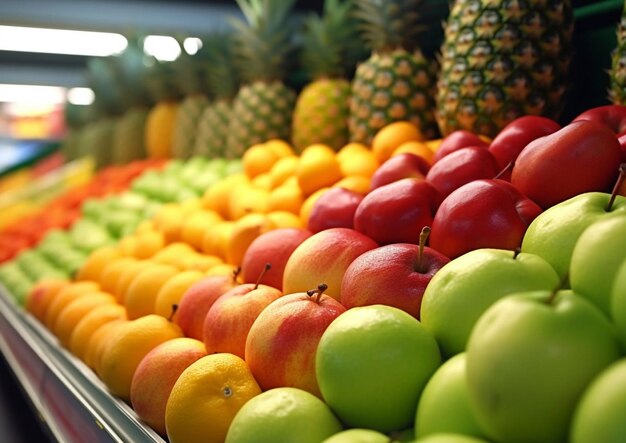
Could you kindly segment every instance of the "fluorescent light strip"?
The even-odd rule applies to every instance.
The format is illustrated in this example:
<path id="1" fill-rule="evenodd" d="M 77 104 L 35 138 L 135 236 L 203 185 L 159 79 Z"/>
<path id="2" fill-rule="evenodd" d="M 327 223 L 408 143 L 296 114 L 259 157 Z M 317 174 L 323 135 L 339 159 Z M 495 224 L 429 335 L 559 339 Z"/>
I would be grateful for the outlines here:
<path id="1" fill-rule="evenodd" d="M 10 51 L 44 53 L 90 56 L 107 56 L 122 52 L 128 44 L 127 40 L 123 35 L 115 33 L 55 29 L 27 27 L 0 26 L 0 50 Z"/>
<path id="2" fill-rule="evenodd" d="M 89 88 L 74 88 L 68 89 L 64 87 L 56 86 L 29 85 L 11 84 L 0 84 L 0 102 L 37 104 L 42 105 L 56 105 L 63 104 L 67 101 L 73 104 L 82 105 L 87 105 L 92 103 L 94 99 L 94 92 Z"/>
<path id="3" fill-rule="evenodd" d="M 143 48 L 145 53 L 151 55 L 161 61 L 172 61 L 178 58 L 181 53 L 181 49 L 180 45 L 174 37 L 163 35 L 150 35 L 145 38 Z"/>

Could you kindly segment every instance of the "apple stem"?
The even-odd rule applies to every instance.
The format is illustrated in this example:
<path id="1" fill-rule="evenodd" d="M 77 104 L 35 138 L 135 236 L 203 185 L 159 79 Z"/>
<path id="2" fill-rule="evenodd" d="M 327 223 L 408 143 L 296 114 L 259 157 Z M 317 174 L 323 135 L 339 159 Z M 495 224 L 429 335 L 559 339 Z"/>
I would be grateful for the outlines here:
<path id="1" fill-rule="evenodd" d="M 605 208 L 605 211 L 608 212 L 612 211 L 612 207 L 616 198 L 618 192 L 622 184 L 626 178 L 626 163 L 621 163 L 619 167 L 619 174 L 616 182 L 613 188 L 610 199 Z"/>
<path id="2" fill-rule="evenodd" d="M 501 175 L 502 176 L 508 171 L 512 169 L 516 161 L 512 160 L 493 178 L 496 179 L 500 179 Z"/>
<path id="3" fill-rule="evenodd" d="M 314 296 L 312 295 L 317 295 L 314 301 L 319 304 L 320 302 L 321 297 L 323 293 L 327 288 L 328 286 L 324 283 L 322 283 L 318 285 L 317 289 L 312 289 L 307 291 L 306 294 L 310 297 Z"/>
<path id="4" fill-rule="evenodd" d="M 424 226 L 420 232 L 418 246 L 419 246 L 417 262 L 416 270 L 420 273 L 424 273 L 423 264 L 423 251 L 427 240 L 432 229 L 428 226 Z"/>
<path id="5" fill-rule="evenodd" d="M 513 259 L 517 259 L 517 258 L 521 252 L 521 248 L 519 247 L 517 247 L 516 249 L 515 247 Z"/>
<path id="6" fill-rule="evenodd" d="M 238 267 L 234 269 L 232 273 L 233 283 L 237 283 L 237 281 L 238 277 L 242 270 L 241 266 L 238 266 Z"/>
<path id="7" fill-rule="evenodd" d="M 178 304 L 172 304 L 172 309 L 170 314 L 167 321 L 172 322 L 174 316 L 178 308 Z"/>
<path id="8" fill-rule="evenodd" d="M 265 273 L 271 269 L 271 265 L 270 263 L 266 263 L 263 269 L 258 277 L 254 287 L 255 291 L 256 290 L 260 284 L 260 282 Z"/>
<path id="9" fill-rule="evenodd" d="M 546 301 L 546 304 L 550 305 L 553 304 L 554 300 L 555 300 L 558 293 L 561 289 L 565 288 L 569 277 L 569 273 L 566 273 L 555 288 L 553 290 L 550 295 Z"/>

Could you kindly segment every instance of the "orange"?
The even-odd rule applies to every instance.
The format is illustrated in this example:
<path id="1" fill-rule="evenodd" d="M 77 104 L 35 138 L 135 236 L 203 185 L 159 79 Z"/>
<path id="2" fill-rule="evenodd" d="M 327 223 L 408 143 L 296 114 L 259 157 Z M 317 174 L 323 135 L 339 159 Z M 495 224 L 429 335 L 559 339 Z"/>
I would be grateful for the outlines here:
<path id="1" fill-rule="evenodd" d="M 112 295 L 104 292 L 94 292 L 85 295 L 74 300 L 67 304 L 59 314 L 52 328 L 52 332 L 56 335 L 62 345 L 67 348 L 69 344 L 70 337 L 76 325 L 90 312 L 97 307 L 106 304 L 115 304 L 116 300 Z"/>
<path id="2" fill-rule="evenodd" d="M 275 163 L 269 173 L 270 178 L 271 182 L 272 188 L 276 188 L 282 184 L 290 177 L 295 177 L 298 163 L 299 163 L 299 158 L 295 156 L 288 156 L 280 159 Z"/>
<path id="3" fill-rule="evenodd" d="M 331 187 L 325 187 L 318 190 L 308 197 L 307 197 L 302 206 L 299 215 L 302 222 L 303 226 L 308 226 L 308 220 L 314 204 L 317 199 L 327 191 Z"/>
<path id="4" fill-rule="evenodd" d="M 254 187 L 250 184 L 241 184 L 234 188 L 229 200 L 229 218 L 232 220 L 237 220 L 247 214 L 254 213 L 266 213 L 269 209 L 269 202 L 270 190 Z"/>
<path id="5" fill-rule="evenodd" d="M 99 282 L 103 291 L 115 294 L 117 283 L 119 279 L 127 267 L 132 263 L 138 262 L 138 259 L 131 257 L 123 257 L 111 261 L 103 270 Z"/>
<path id="6" fill-rule="evenodd" d="M 189 254 L 193 254 L 196 252 L 192 246 L 186 243 L 181 241 L 177 241 L 169 244 L 151 258 L 151 261 L 158 263 L 164 264 L 168 264 L 177 267 L 181 258 Z"/>
<path id="7" fill-rule="evenodd" d="M 262 392 L 244 360 L 232 354 L 218 353 L 200 358 L 185 369 L 179 377 L 171 391 L 166 407 L 165 420 L 168 439 L 172 443 L 203 441 L 209 443 L 223 443 L 232 420 L 244 404 Z"/>
<path id="8" fill-rule="evenodd" d="M 263 233 L 275 228 L 275 225 L 266 214 L 253 213 L 245 215 L 240 219 L 235 222 L 234 226 L 229 239 L 226 251 L 226 262 L 235 265 L 240 266 L 244 255 L 251 242 Z"/>
<path id="9" fill-rule="evenodd" d="M 217 265 L 223 263 L 223 260 L 218 256 L 199 253 L 190 253 L 182 256 L 179 262 L 177 267 L 182 271 L 190 271 L 192 270 L 204 272 Z"/>
<path id="10" fill-rule="evenodd" d="M 219 223 L 218 223 L 205 231 L 202 244 L 202 251 L 206 254 L 219 257 L 224 260 L 229 239 L 234 225 L 234 221 L 224 221 Z"/>
<path id="11" fill-rule="evenodd" d="M 251 180 L 251 185 L 254 187 L 263 189 L 267 190 L 271 190 L 272 188 L 272 180 L 270 175 L 268 171 L 258 175 Z"/>
<path id="12" fill-rule="evenodd" d="M 84 281 L 82 282 L 72 282 L 60 289 L 60 290 L 49 305 L 44 319 L 44 323 L 47 328 L 51 330 L 60 312 L 72 301 L 77 298 L 89 293 L 98 292 L 100 288 L 98 283 L 90 281 Z"/>
<path id="13" fill-rule="evenodd" d="M 372 150 L 380 164 L 390 158 L 394 150 L 398 148 L 402 144 L 408 141 L 423 141 L 423 135 L 417 126 L 410 122 L 406 121 L 396 121 L 388 124 L 381 128 L 374 136 L 372 140 Z"/>
<path id="14" fill-rule="evenodd" d="M 436 152 L 443 140 L 444 139 L 439 139 L 429 140 L 424 142 L 429 149 L 431 149 L 431 151 Z M 484 136 L 479 135 L 480 138 L 483 138 Z"/>
<path id="15" fill-rule="evenodd" d="M 88 313 L 77 323 L 73 329 L 69 339 L 69 350 L 80 359 L 84 361 L 89 340 L 98 328 L 112 321 L 122 319 L 126 319 L 126 312 L 124 306 L 117 304 L 104 304 L 94 308 Z"/>
<path id="16" fill-rule="evenodd" d="M 124 324 L 128 323 L 128 320 L 124 317 L 120 317 L 120 318 L 109 321 L 94 330 L 93 334 L 89 337 L 85 346 L 84 357 L 83 359 L 87 366 L 97 373 L 104 347 L 110 342 L 110 340 Z"/>
<path id="17" fill-rule="evenodd" d="M 323 144 L 315 144 L 307 147 L 302 151 L 296 173 L 298 183 L 304 194 L 307 196 L 324 187 L 331 186 L 343 177 L 340 166 L 336 156 L 336 152 L 328 146 Z"/>
<path id="18" fill-rule="evenodd" d="M 244 153 L 242 157 L 242 162 L 244 171 L 249 178 L 253 178 L 263 173 L 269 172 L 274 164 L 280 157 L 276 151 L 268 147 L 264 144 L 257 144 L 248 148 Z"/>
<path id="19" fill-rule="evenodd" d="M 361 175 L 371 177 L 380 164 L 373 152 L 365 145 L 358 143 L 349 143 L 339 150 L 337 154 L 337 159 L 340 165 L 341 171 L 344 176 Z"/>
<path id="20" fill-rule="evenodd" d="M 392 157 L 402 153 L 409 153 L 417 155 L 421 157 L 425 160 L 430 164 L 432 164 L 434 153 L 432 149 L 424 142 L 413 141 L 409 141 L 402 144 L 392 152 Z"/>
<path id="21" fill-rule="evenodd" d="M 116 288 L 114 292 L 114 295 L 119 303 L 123 303 L 127 290 L 129 286 L 135 277 L 142 271 L 153 263 L 153 262 L 146 260 L 139 260 L 135 262 L 130 264 L 124 269 L 117 282 Z"/>
<path id="22" fill-rule="evenodd" d="M 267 214 L 268 219 L 272 222 L 274 226 L 273 229 L 284 228 L 303 228 L 302 222 L 299 216 L 291 212 L 279 210 L 273 211 Z"/>
<path id="23" fill-rule="evenodd" d="M 30 313 L 41 322 L 43 322 L 45 318 L 47 309 L 52 301 L 64 287 L 70 284 L 70 282 L 66 280 L 43 280 L 36 283 L 28 294 L 25 301 L 25 310 Z"/>
<path id="24" fill-rule="evenodd" d="M 232 276 L 234 272 L 238 271 L 238 266 L 226 263 L 222 263 L 213 267 L 207 271 L 205 275 L 209 276 L 212 275 L 221 275 Z"/>
<path id="25" fill-rule="evenodd" d="M 147 230 L 142 232 L 138 232 L 134 234 L 135 241 L 133 253 L 133 256 L 139 259 L 146 259 L 150 258 L 164 247 L 166 243 L 164 234 L 162 232 L 155 230 Z"/>
<path id="26" fill-rule="evenodd" d="M 205 230 L 222 220 L 222 218 L 216 211 L 210 210 L 200 210 L 189 214 L 188 218 L 183 222 L 181 232 L 181 240 L 199 251 L 202 246 L 202 240 Z"/>
<path id="27" fill-rule="evenodd" d="M 270 139 L 264 143 L 267 148 L 273 151 L 281 158 L 295 155 L 295 152 L 293 148 L 289 143 L 284 140 L 280 139 Z"/>
<path id="28" fill-rule="evenodd" d="M 96 249 L 92 252 L 83 263 L 76 275 L 75 280 L 82 281 L 84 280 L 99 281 L 102 273 L 104 269 L 110 261 L 120 257 L 122 255 L 116 246 L 107 246 Z"/>
<path id="29" fill-rule="evenodd" d="M 141 222 L 140 222 L 137 227 L 135 231 L 135 234 L 139 234 L 144 232 L 147 231 L 152 231 L 156 230 L 156 228 L 153 221 L 151 220 L 145 220 Z"/>
<path id="30" fill-rule="evenodd" d="M 339 187 L 354 191 L 355 192 L 363 194 L 366 194 L 370 191 L 371 179 L 368 177 L 360 175 L 351 175 L 353 176 L 348 176 L 337 182 L 333 187 Z"/>
<path id="31" fill-rule="evenodd" d="M 269 205 L 269 211 L 283 210 L 298 214 L 304 201 L 304 195 L 297 181 L 297 177 L 290 177 L 281 185 L 271 190 L 268 203 Z"/>
<path id="32" fill-rule="evenodd" d="M 130 402 L 130 387 L 135 370 L 145 355 L 158 345 L 172 339 L 184 336 L 181 330 L 176 324 L 156 314 L 151 314 L 126 322 L 119 327 L 112 336 L 108 338 L 108 342 L 102 351 L 98 368 L 99 375 L 111 394 L 120 398 L 126 402 Z"/>
<path id="33" fill-rule="evenodd" d="M 158 293 L 167 281 L 179 273 L 179 269 L 171 265 L 159 264 L 151 264 L 135 276 L 129 286 L 126 292 L 123 303 L 126 308 L 128 319 L 133 320 L 155 312 L 155 303 Z"/>
<path id="34" fill-rule="evenodd" d="M 226 220 L 229 216 L 229 205 L 230 195 L 235 187 L 243 183 L 249 183 L 249 179 L 245 173 L 236 173 L 228 176 L 209 187 L 205 192 L 202 198 L 203 209 L 214 210 Z"/>
<path id="35" fill-rule="evenodd" d="M 156 229 L 163 233 L 166 243 L 169 243 L 179 241 L 183 224 L 186 219 L 188 214 L 180 204 L 170 203 L 160 207 L 153 219 Z"/>
<path id="36" fill-rule="evenodd" d="M 171 278 L 161 287 L 156 296 L 154 313 L 169 319 L 171 315 L 171 320 L 175 322 L 176 316 L 176 312 L 172 317 L 173 306 L 178 304 L 188 288 L 192 286 L 196 282 L 205 277 L 204 273 L 194 270 L 180 272 Z"/>

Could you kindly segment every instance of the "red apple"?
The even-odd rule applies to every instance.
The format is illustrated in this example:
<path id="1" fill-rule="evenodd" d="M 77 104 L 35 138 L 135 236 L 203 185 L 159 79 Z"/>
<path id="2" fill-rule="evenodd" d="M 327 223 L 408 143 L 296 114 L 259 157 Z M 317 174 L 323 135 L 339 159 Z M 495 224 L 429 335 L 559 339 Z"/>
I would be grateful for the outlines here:
<path id="1" fill-rule="evenodd" d="M 432 224 L 433 218 L 442 199 L 441 195 L 428 181 L 412 178 L 408 178 L 394 182 L 371 191 L 362 201 L 356 211 L 354 221 L 355 229 L 371 238 L 380 245 L 395 243 L 410 243 L 417 244 L 421 229 Z"/>
<path id="2" fill-rule="evenodd" d="M 392 157 L 379 166 L 371 177 L 370 188 L 372 190 L 384 185 L 397 181 L 404 178 L 419 178 L 423 179 L 427 174 L 430 167 L 429 163 L 422 157 L 411 153 L 403 153 Z"/>
<path id="3" fill-rule="evenodd" d="M 346 228 L 331 228 L 312 235 L 296 248 L 288 260 L 285 268 L 283 282 L 283 290 L 285 294 L 304 292 L 324 282 L 327 286 L 326 294 L 336 299 L 340 298 L 341 283 L 345 271 L 353 260 L 364 252 L 378 247 L 377 243 L 367 236 L 355 230 Z"/>
<path id="4" fill-rule="evenodd" d="M 610 192 L 616 180 L 622 153 L 616 134 L 604 124 L 589 120 L 581 120 L 569 124 L 557 132 L 537 139 L 530 143 L 521 151 L 512 170 L 511 183 L 529 198 L 545 209 L 580 194 L 588 192 Z"/>
<path id="5" fill-rule="evenodd" d="M 365 195 L 355 191 L 339 187 L 329 189 L 316 200 L 312 207 L 307 226 L 312 233 L 316 233 L 326 229 L 338 227 L 353 228 L 353 222 L 355 210 Z"/>
<path id="6" fill-rule="evenodd" d="M 473 180 L 489 178 L 494 178 L 498 173 L 498 166 L 496 161 L 492 154 L 486 149 L 481 147 L 469 146 L 455 151 L 449 154 L 433 165 L 426 176 L 426 180 L 435 188 L 439 191 L 444 198 L 454 190 L 463 185 Z"/>
<path id="7" fill-rule="evenodd" d="M 286 295 L 273 302 L 260 314 L 251 327 L 246 343 L 245 358 L 255 379 L 263 390 L 281 387 L 292 387 L 302 389 L 321 398 L 315 371 L 315 363 L 316 351 L 320 338 L 330 323 L 347 309 L 332 297 L 322 294 L 326 285 L 320 285 L 317 290 L 312 290 L 305 293 L 295 293 Z"/>
<path id="8" fill-rule="evenodd" d="M 215 275 L 206 277 L 192 285 L 184 294 L 179 303 L 176 313 L 175 322 L 182 330 L 185 336 L 201 340 L 203 339 L 203 325 L 206 314 L 215 301 L 222 295 L 239 284 L 236 273 L 232 276 Z"/>
<path id="9" fill-rule="evenodd" d="M 445 137 L 435 152 L 433 158 L 433 164 L 452 152 L 456 151 L 456 150 L 471 146 L 475 146 L 484 148 L 488 148 L 488 143 L 481 138 L 476 134 L 470 131 L 464 130 L 456 130 Z"/>
<path id="10" fill-rule="evenodd" d="M 206 314 L 203 325 L 203 340 L 206 347 L 207 354 L 218 353 L 230 353 L 245 358 L 245 345 L 248 333 L 252 325 L 258 316 L 269 304 L 283 295 L 281 291 L 270 286 L 258 284 L 245 283 L 237 286 L 228 291 L 216 300 Z"/>
<path id="11" fill-rule="evenodd" d="M 244 283 L 254 283 L 263 270 L 267 262 L 272 266 L 268 271 L 264 273 L 260 283 L 282 290 L 282 284 L 285 266 L 291 254 L 301 243 L 312 235 L 312 232 L 303 228 L 279 228 L 262 234 L 253 241 L 247 249 L 244 255 L 242 263 L 242 278 Z"/>
<path id="12" fill-rule="evenodd" d="M 431 228 L 424 228 L 420 237 L 420 245 L 401 243 L 386 245 L 366 252 L 353 261 L 344 274 L 341 290 L 341 303 L 347 308 L 378 304 L 383 304 L 401 309 L 419 320 L 422 297 L 427 285 L 438 270 L 450 260 L 438 251 L 425 245 L 427 235 Z"/>
<path id="13" fill-rule="evenodd" d="M 620 145 L 622 153 L 622 162 L 626 162 L 626 132 L 625 132 L 618 135 L 618 141 Z"/>
<path id="14" fill-rule="evenodd" d="M 626 106 L 620 105 L 615 105 L 605 105 L 592 108 L 583 112 L 573 119 L 574 122 L 584 120 L 593 121 L 604 124 L 610 128 L 615 134 L 620 134 L 626 132 Z"/>
<path id="15" fill-rule="evenodd" d="M 557 122 L 549 118 L 531 115 L 528 115 L 517 118 L 506 125 L 497 135 L 491 143 L 488 149 L 493 155 L 501 171 L 505 169 L 510 163 L 515 161 L 522 150 L 527 144 L 536 139 L 553 133 L 559 130 L 561 127 Z M 510 182 L 511 172 L 512 168 L 508 168 L 500 178 Z"/>
<path id="16" fill-rule="evenodd" d="M 481 248 L 492 248 L 514 250 L 521 246 L 522 239 L 528 226 L 536 216 L 542 212 L 540 207 L 508 182 L 498 179 L 485 179 L 471 182 L 452 192 L 442 203 L 434 218 L 430 239 L 430 246 L 451 259 L 455 258 L 469 251 Z"/>

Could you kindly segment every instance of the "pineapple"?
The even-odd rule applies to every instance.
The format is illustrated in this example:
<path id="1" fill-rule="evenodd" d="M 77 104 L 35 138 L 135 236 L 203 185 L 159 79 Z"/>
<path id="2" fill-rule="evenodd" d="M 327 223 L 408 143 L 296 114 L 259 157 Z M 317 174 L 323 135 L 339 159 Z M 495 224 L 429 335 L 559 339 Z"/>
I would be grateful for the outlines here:
<path id="1" fill-rule="evenodd" d="M 372 50 L 371 56 L 357 67 L 352 86 L 349 126 L 351 141 L 370 145 L 373 137 L 380 128 L 395 121 L 410 121 L 419 128 L 424 138 L 429 139 L 435 138 L 438 132 L 434 113 L 435 107 L 436 63 L 423 54 L 417 43 L 417 36 L 421 30 L 419 23 L 419 10 L 423 0 L 356 0 L 358 17 L 363 21 L 364 38 Z"/>
<path id="2" fill-rule="evenodd" d="M 557 120 L 562 111 L 572 50 L 571 41 L 573 26 L 572 7 L 569 0 L 537 0 L 530 2 L 523 0 L 457 0 L 451 9 L 441 50 L 441 69 L 438 83 L 437 116 L 439 127 L 444 136 L 460 128 L 491 137 L 495 136 L 507 123 L 523 115 L 541 115 Z"/>
<path id="3" fill-rule="evenodd" d="M 313 80 L 301 92 L 297 100 L 293 117 L 292 135 L 294 147 L 299 150 L 315 143 L 323 143 L 337 150 L 346 144 L 349 138 L 348 123 L 351 85 L 348 79 L 363 52 L 358 40 L 356 21 L 351 16 L 353 4 L 351 0 L 325 0 L 323 18 L 314 14 L 306 20 L 302 57 L 302 64 Z"/>
<path id="4" fill-rule="evenodd" d="M 225 156 L 228 132 L 233 99 L 238 91 L 239 83 L 238 75 L 234 65 L 232 36 L 228 33 L 218 33 L 208 38 L 203 48 L 206 52 L 207 64 L 206 74 L 209 90 L 212 95 L 212 100 L 204 110 L 197 124 L 194 154 L 212 158 Z"/>
<path id="5" fill-rule="evenodd" d="M 113 163 L 124 164 L 134 160 L 145 158 L 146 154 L 145 143 L 145 126 L 151 102 L 148 90 L 143 80 L 147 70 L 147 64 L 150 59 L 145 55 L 142 46 L 143 38 L 137 38 L 129 39 L 129 45 L 120 56 L 112 57 L 116 67 L 116 84 L 126 109 L 124 113 L 117 122 L 113 138 Z"/>
<path id="6" fill-rule="evenodd" d="M 233 20 L 235 29 L 236 55 L 243 83 L 234 100 L 232 115 L 230 121 L 226 157 L 240 157 L 248 147 L 272 139 L 290 140 L 292 114 L 297 94 L 283 82 L 287 74 L 290 57 L 294 45 L 292 41 L 292 26 L 290 26 L 289 15 L 295 0 L 237 0 L 247 21 Z"/>
<path id="7" fill-rule="evenodd" d="M 173 136 L 176 118 L 179 106 L 180 94 L 174 83 L 174 72 L 172 62 L 155 62 L 151 67 L 146 77 L 148 87 L 155 103 L 148 113 L 145 125 L 145 148 L 149 158 L 172 158 L 172 152 Z"/>
<path id="8" fill-rule="evenodd" d="M 86 124 L 87 116 L 89 108 L 83 105 L 77 105 L 67 102 L 64 104 L 64 122 L 66 129 L 60 148 L 66 163 L 81 157 L 81 139 L 84 128 Z"/>
<path id="9" fill-rule="evenodd" d="M 201 60 L 202 52 L 191 55 L 183 52 L 175 63 L 177 83 L 185 95 L 179 106 L 176 118 L 172 143 L 173 157 L 181 159 L 189 159 L 194 153 L 194 149 L 197 132 L 198 121 L 209 102 L 204 74 L 204 65 Z"/>
<path id="10" fill-rule="evenodd" d="M 617 46 L 612 54 L 612 58 L 610 76 L 610 83 L 609 98 L 612 103 L 618 105 L 626 105 L 626 7 L 622 11 L 621 20 L 617 27 Z"/>

